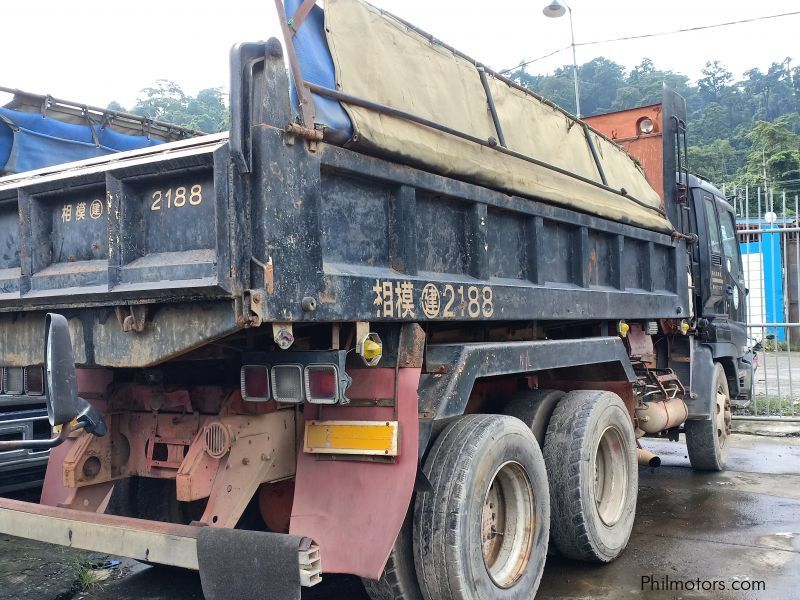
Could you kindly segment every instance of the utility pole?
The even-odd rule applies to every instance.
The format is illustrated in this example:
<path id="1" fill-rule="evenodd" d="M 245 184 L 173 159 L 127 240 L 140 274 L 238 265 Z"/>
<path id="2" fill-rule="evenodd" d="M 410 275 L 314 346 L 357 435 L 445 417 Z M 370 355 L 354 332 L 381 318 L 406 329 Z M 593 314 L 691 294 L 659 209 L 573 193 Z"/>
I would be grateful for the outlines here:
<path id="1" fill-rule="evenodd" d="M 575 97 L 576 117 L 581 118 L 580 96 L 580 92 L 577 61 L 576 54 L 576 47 L 574 33 L 574 28 L 571 8 L 567 3 L 562 0 L 554 0 L 544 7 L 543 14 L 550 18 L 558 18 L 568 13 L 570 29 L 572 55 L 573 61 L 573 81 Z"/>

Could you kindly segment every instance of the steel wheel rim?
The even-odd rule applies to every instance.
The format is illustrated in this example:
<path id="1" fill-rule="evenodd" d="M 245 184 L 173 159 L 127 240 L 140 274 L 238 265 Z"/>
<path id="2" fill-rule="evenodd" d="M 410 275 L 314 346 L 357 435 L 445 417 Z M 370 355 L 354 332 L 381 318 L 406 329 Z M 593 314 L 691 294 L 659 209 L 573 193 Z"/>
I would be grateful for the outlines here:
<path id="1" fill-rule="evenodd" d="M 615 427 L 607 427 L 602 433 L 594 455 L 593 465 L 594 471 L 594 486 L 595 506 L 601 521 L 608 527 L 615 525 L 621 518 L 627 497 L 628 480 L 629 476 L 628 470 L 629 467 L 622 434 Z"/>
<path id="2" fill-rule="evenodd" d="M 500 466 L 493 475 L 485 495 L 481 523 L 481 538 L 484 563 L 490 577 L 496 586 L 505 589 L 512 587 L 523 575 L 530 561 L 533 544 L 533 533 L 536 524 L 535 499 L 532 486 L 528 476 L 523 467 L 518 462 L 508 461 Z"/>
<path id="3" fill-rule="evenodd" d="M 720 448 L 724 448 L 731 432 L 732 414 L 730 400 L 724 388 L 721 384 L 717 386 L 716 395 L 716 414 L 715 423 L 716 435 L 719 441 Z"/>

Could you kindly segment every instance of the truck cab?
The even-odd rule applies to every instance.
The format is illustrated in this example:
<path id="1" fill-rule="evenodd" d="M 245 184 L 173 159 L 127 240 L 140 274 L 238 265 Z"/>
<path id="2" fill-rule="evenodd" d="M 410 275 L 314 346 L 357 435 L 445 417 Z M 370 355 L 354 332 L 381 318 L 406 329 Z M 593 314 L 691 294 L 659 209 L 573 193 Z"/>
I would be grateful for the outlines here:
<path id="1" fill-rule="evenodd" d="M 698 243 L 693 245 L 691 255 L 698 334 L 698 339 L 710 348 L 714 359 L 720 361 L 725 369 L 733 404 L 746 405 L 750 400 L 752 380 L 752 353 L 747 348 L 746 301 L 747 293 L 733 207 L 724 199 L 724 195 L 707 180 L 693 175 L 688 175 L 692 220 L 691 226 L 698 237 Z"/>
<path id="2" fill-rule="evenodd" d="M 693 340 L 710 353 L 712 360 L 724 367 L 732 405 L 742 407 L 750 403 L 753 374 L 753 353 L 748 347 L 746 316 L 746 288 L 733 208 L 725 199 L 723 193 L 708 180 L 690 173 L 687 158 L 686 108 L 684 99 L 665 86 L 661 103 L 587 117 L 585 121 L 612 139 L 637 159 L 649 182 L 660 194 L 672 221 L 681 232 L 694 240 L 687 245 L 689 254 L 690 306 L 691 319 L 696 335 Z M 671 361 L 670 366 L 688 382 L 692 381 L 690 363 Z M 674 180 L 670 173 L 677 173 Z"/>

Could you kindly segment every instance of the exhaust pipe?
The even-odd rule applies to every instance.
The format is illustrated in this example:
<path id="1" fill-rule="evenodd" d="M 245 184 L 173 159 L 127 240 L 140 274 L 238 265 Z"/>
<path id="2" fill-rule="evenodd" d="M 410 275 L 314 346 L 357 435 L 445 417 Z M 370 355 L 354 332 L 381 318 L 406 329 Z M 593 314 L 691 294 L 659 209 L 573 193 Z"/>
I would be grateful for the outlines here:
<path id="1" fill-rule="evenodd" d="M 642 466 L 648 466 L 652 468 L 660 467 L 661 461 L 660 457 L 653 453 L 649 451 L 642 448 L 637 448 L 637 454 L 638 464 Z"/>

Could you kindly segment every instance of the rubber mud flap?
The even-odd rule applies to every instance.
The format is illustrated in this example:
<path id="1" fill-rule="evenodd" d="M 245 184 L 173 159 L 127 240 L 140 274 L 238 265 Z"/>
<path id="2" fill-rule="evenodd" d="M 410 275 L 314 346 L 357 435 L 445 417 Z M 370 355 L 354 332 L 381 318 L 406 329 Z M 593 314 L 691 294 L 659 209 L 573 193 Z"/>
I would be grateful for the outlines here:
<path id="1" fill-rule="evenodd" d="M 205 527 L 198 534 L 197 550 L 199 569 L 203 592 L 206 600 L 301 600 L 301 591 L 299 560 L 299 550 L 304 537 L 273 533 Z"/>

